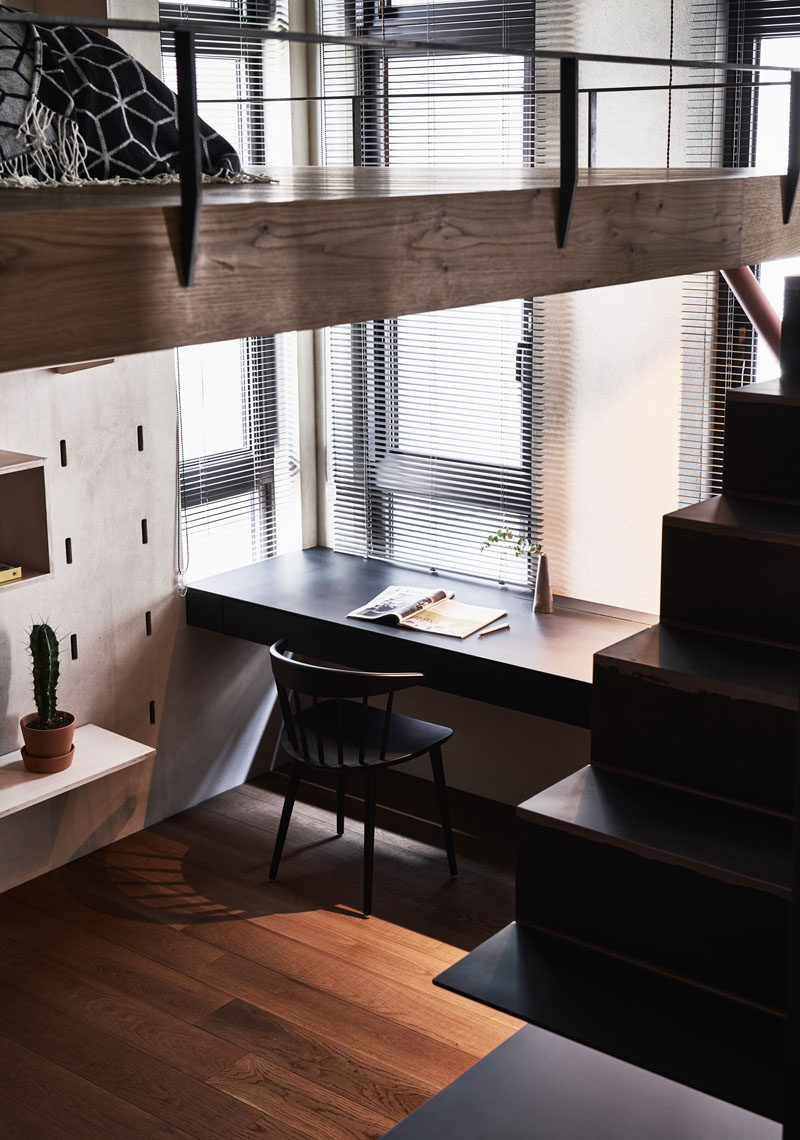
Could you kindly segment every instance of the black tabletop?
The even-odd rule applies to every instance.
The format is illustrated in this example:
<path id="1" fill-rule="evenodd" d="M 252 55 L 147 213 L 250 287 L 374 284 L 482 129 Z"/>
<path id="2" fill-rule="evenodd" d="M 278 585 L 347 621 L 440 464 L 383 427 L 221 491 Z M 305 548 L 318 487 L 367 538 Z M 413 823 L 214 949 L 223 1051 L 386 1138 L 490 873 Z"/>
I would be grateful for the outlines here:
<path id="1" fill-rule="evenodd" d="M 654 616 L 558 597 L 552 615 L 533 614 L 531 591 L 522 588 L 485 584 L 452 576 L 416 571 L 319 547 L 281 556 L 195 583 L 186 594 L 188 623 L 266 645 L 283 636 L 296 651 L 355 668 L 424 671 L 427 686 L 573 724 L 588 726 L 593 653 L 656 622 Z M 510 629 L 485 638 L 472 634 L 464 640 L 385 626 L 347 617 L 348 612 L 366 603 L 388 585 L 418 586 L 426 592 L 440 588 L 453 590 L 458 601 L 507 610 Z"/>

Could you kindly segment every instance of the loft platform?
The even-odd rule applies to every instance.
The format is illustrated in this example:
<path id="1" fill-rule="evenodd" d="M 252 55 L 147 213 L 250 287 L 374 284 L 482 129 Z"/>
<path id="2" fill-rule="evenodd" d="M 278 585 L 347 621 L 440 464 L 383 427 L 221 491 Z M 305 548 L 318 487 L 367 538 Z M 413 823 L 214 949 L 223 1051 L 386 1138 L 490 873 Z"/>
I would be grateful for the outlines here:
<path id="1" fill-rule="evenodd" d="M 277 184 L 211 185 L 204 189 L 194 285 L 182 286 L 179 190 L 177 186 L 98 186 L 0 190 L 0 270 L 6 309 L 0 371 L 40 367 L 254 335 L 381 318 L 527 296 L 537 296 L 750 264 L 800 253 L 800 215 L 784 226 L 782 216 L 785 176 L 744 170 L 587 170 L 580 173 L 567 247 L 556 245 L 559 171 L 312 167 L 274 170 Z"/>

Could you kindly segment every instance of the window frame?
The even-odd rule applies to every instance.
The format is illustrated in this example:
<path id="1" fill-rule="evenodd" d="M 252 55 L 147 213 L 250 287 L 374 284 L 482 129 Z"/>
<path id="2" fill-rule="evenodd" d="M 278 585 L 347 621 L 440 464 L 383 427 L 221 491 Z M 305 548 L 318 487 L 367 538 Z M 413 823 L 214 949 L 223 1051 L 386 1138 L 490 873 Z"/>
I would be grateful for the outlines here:
<path id="1" fill-rule="evenodd" d="M 720 422 L 724 419 L 726 391 L 755 381 L 758 345 L 755 329 L 720 274 L 717 280 L 716 343 L 725 346 L 724 359 L 711 369 L 710 405 L 712 417 Z M 761 57 L 761 44 L 764 39 L 796 36 L 800 42 L 800 4 L 794 4 L 783 13 L 780 22 L 775 19 L 774 5 L 763 0 L 730 0 L 728 12 L 728 58 L 737 63 L 757 65 Z M 758 87 L 745 85 L 753 78 L 750 73 L 737 72 L 725 99 L 724 116 L 723 165 L 727 167 L 751 167 L 755 165 L 758 112 Z M 722 490 L 722 440 L 718 440 L 712 452 L 712 468 L 718 472 L 711 480 L 710 491 L 715 494 Z M 760 277 L 760 265 L 754 265 L 754 273 Z"/>
<path id="2" fill-rule="evenodd" d="M 401 381 L 398 348 L 398 318 L 364 322 L 350 326 L 354 380 L 352 410 L 354 430 L 366 444 L 363 458 L 359 462 L 358 480 L 369 488 L 367 500 L 369 542 L 382 558 L 391 561 L 393 553 L 393 495 L 408 494 L 410 468 L 414 467 L 415 483 L 428 455 L 401 449 L 398 442 L 397 395 Z M 541 507 L 536 498 L 536 454 L 534 434 L 534 299 L 523 299 L 520 338 L 516 346 L 515 377 L 520 386 L 521 431 L 519 468 L 460 458 L 430 458 L 435 468 L 437 503 L 474 502 L 472 496 L 465 500 L 465 478 L 486 488 L 481 506 L 490 505 L 502 522 L 506 512 L 525 520 L 523 526 L 527 538 L 538 542 Z M 498 49 L 531 45 L 535 36 L 535 0 L 485 0 L 470 6 L 470 17 L 476 16 L 480 26 L 464 21 L 465 7 L 459 2 L 440 4 L 428 22 L 430 32 L 443 23 L 447 42 Z M 353 101 L 353 165 L 384 165 L 390 154 L 388 115 L 384 111 L 389 60 L 394 53 L 388 48 L 382 60 L 373 52 L 357 51 L 357 94 Z M 425 3 L 395 8 L 388 2 L 384 11 L 388 36 L 397 40 L 420 40 L 420 16 L 430 13 Z M 350 0 L 345 4 L 348 33 L 373 37 L 382 30 L 379 0 Z M 534 96 L 523 96 L 522 148 L 525 165 L 533 165 Z M 525 90 L 532 88 L 533 60 L 525 60 Z M 372 389 L 372 419 L 367 413 L 363 396 L 366 386 Z M 527 555 L 527 577 L 529 584 L 535 579 L 536 561 Z M 490 488 L 499 483 L 496 497 Z"/>

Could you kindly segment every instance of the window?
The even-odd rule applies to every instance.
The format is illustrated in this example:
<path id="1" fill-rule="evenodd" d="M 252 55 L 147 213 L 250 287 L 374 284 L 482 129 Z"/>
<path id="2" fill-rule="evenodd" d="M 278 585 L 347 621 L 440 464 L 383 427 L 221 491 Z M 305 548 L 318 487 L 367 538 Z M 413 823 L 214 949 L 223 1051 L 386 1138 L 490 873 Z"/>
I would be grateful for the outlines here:
<path id="1" fill-rule="evenodd" d="M 684 405 L 682 417 L 681 501 L 687 504 L 721 491 L 725 393 L 731 387 L 777 375 L 778 366 L 769 350 L 761 346 L 748 319 L 719 273 L 697 277 L 687 288 L 684 309 Z M 721 163 L 730 166 L 756 166 L 774 170 L 785 169 L 788 149 L 788 85 L 752 89 L 750 74 L 741 74 L 727 93 L 719 122 L 713 117 L 696 116 L 696 124 L 707 140 L 700 143 L 699 161 L 703 164 Z M 727 10 L 727 24 L 720 27 L 728 59 L 745 64 L 800 64 L 800 4 L 767 0 L 731 0 Z M 769 262 L 755 269 L 777 312 L 782 310 L 784 276 L 800 271 L 800 259 Z M 712 55 L 717 44 L 715 33 L 708 42 L 708 30 L 717 26 L 717 0 L 696 0 L 695 21 L 702 55 Z M 708 125 L 717 126 L 718 150 L 708 150 Z M 789 77 L 762 72 L 761 78 L 774 84 Z"/>
<path id="2" fill-rule="evenodd" d="M 529 582 L 533 567 L 524 559 L 501 563 L 499 552 L 480 554 L 482 538 L 502 523 L 536 540 L 540 524 L 536 431 L 540 420 L 540 302 L 528 299 L 338 327 L 325 333 L 331 480 L 336 548 L 396 562 L 521 582 Z M 368 165 L 530 166 L 534 160 L 534 103 L 529 93 L 534 65 L 520 58 L 478 54 L 442 55 L 360 52 L 326 44 L 322 52 L 324 162 Z M 535 32 L 534 5 L 528 0 L 360 6 L 360 19 L 353 24 L 352 6 L 324 0 L 322 29 L 329 33 L 354 32 L 416 41 L 431 38 L 482 45 L 531 44 Z"/>
<path id="3" fill-rule="evenodd" d="M 751 165 L 773 170 L 785 170 L 788 152 L 789 100 L 788 85 L 763 87 L 748 98 L 738 94 L 728 101 L 728 129 L 733 143 L 728 143 L 726 159 L 730 164 Z M 800 4 L 787 0 L 777 4 L 772 0 L 731 0 L 729 15 L 729 55 L 737 60 L 774 66 L 800 65 Z M 800 258 L 767 262 L 759 270 L 761 282 L 778 312 L 782 311 L 784 277 L 799 272 Z M 753 335 L 750 354 L 754 372 L 753 379 L 765 379 L 777 373 L 777 365 L 768 351 L 759 352 L 757 336 Z M 762 72 L 760 78 L 766 82 L 785 80 L 789 77 Z"/>
<path id="4" fill-rule="evenodd" d="M 786 161 L 789 132 L 789 116 L 788 93 L 786 87 L 766 88 L 759 93 L 755 126 L 756 166 L 779 170 Z M 777 312 L 782 313 L 785 276 L 800 274 L 800 257 L 763 263 L 760 274 L 761 284 Z M 766 65 L 779 65 L 788 61 L 800 64 L 800 10 L 795 17 L 795 31 L 793 36 L 779 36 L 763 39 L 760 46 L 760 62 Z M 765 349 L 756 355 L 756 380 L 764 380 L 777 375 L 778 367 L 771 353 Z"/>
<path id="5" fill-rule="evenodd" d="M 180 560 L 187 581 L 262 559 L 300 543 L 295 353 L 292 333 L 281 337 L 251 338 L 176 350 L 179 412 Z M 262 166 L 268 161 L 285 161 L 289 137 L 287 110 L 267 108 L 266 98 L 286 88 L 287 45 L 200 35 L 196 38 L 198 103 L 201 116 L 236 146 L 244 166 Z M 264 0 L 213 0 L 196 6 L 161 3 L 161 16 L 173 19 L 282 23 L 286 27 L 286 0 L 276 6 Z M 171 35 L 161 41 L 164 81 L 176 87 L 174 48 Z"/>

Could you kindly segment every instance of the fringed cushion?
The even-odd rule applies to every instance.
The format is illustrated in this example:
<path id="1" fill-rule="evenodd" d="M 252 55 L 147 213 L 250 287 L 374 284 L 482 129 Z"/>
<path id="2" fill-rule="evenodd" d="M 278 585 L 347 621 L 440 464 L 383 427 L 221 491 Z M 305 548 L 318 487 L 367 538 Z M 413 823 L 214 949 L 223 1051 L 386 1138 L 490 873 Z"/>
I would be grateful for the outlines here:
<path id="1" fill-rule="evenodd" d="M 75 26 L 44 27 L 32 24 L 1 24 L 0 29 L 0 182 L 15 185 L 60 182 L 151 180 L 174 181 L 179 168 L 179 152 L 176 96 L 163 82 L 101 32 Z M 229 142 L 201 120 L 202 167 L 205 175 L 231 181 L 254 180 L 242 172 L 238 154 Z M 3 15 L 18 11 L 0 6 Z"/>

